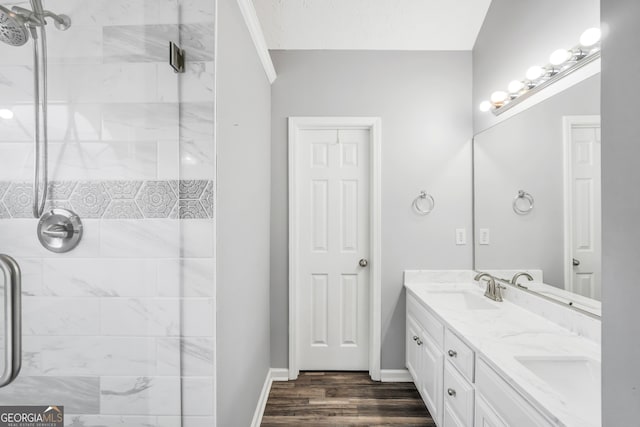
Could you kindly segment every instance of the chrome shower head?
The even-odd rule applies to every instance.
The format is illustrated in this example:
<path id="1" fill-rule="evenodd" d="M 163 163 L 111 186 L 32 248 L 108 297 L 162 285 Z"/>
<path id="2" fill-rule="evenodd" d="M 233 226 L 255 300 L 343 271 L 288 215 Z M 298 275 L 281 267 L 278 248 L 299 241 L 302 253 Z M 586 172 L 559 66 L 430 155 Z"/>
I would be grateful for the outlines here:
<path id="1" fill-rule="evenodd" d="M 28 42 L 29 36 L 29 31 L 26 26 L 24 18 L 8 9 L 0 5 L 0 41 L 13 46 L 21 46 Z"/>

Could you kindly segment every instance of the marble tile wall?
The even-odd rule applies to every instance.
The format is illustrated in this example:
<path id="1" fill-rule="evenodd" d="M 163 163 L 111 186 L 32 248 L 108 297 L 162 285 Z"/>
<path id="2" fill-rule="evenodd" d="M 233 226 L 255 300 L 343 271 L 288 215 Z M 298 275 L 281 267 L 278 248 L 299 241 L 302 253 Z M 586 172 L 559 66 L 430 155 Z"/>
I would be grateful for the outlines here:
<path id="1" fill-rule="evenodd" d="M 44 0 L 45 8 L 71 16 L 73 27 L 64 33 L 48 25 L 49 59 L 49 176 L 53 186 L 49 204 L 74 208 L 83 218 L 86 232 L 79 247 L 66 254 L 54 254 L 41 247 L 35 234 L 37 220 L 28 217 L 33 159 L 33 102 L 31 48 L 0 45 L 0 108 L 13 110 L 13 120 L 0 120 L 0 250 L 15 257 L 23 270 L 24 355 L 22 373 L 13 385 L 0 390 L 0 405 L 51 402 L 65 405 L 66 425 L 75 427 L 108 426 L 209 427 L 215 425 L 215 231 L 214 58 L 215 0 Z M 185 74 L 175 74 L 166 62 L 166 49 L 169 40 L 179 41 L 188 54 Z M 28 1 L 4 0 L 4 6 L 28 6 Z"/>

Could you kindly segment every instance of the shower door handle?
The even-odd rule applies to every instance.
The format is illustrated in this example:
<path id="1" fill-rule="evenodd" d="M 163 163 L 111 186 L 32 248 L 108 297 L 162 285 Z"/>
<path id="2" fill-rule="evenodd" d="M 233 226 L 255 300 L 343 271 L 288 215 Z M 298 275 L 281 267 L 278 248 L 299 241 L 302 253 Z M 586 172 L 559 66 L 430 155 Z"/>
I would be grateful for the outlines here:
<path id="1" fill-rule="evenodd" d="M 5 352 L 5 359 L 4 370 L 0 378 L 0 388 L 9 384 L 18 376 L 21 366 L 21 274 L 20 269 L 16 261 L 9 256 L 0 254 L 0 272 L 4 280 L 4 296 Z"/>

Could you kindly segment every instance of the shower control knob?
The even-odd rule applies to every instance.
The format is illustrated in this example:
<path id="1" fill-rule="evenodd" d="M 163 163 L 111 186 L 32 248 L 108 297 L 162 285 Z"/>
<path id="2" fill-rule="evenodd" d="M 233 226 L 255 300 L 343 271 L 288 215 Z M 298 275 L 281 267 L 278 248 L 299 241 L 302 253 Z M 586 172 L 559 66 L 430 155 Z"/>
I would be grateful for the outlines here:
<path id="1" fill-rule="evenodd" d="M 368 260 L 364 258 L 359 260 L 359 266 L 362 267 L 367 267 L 368 265 Z"/>
<path id="2" fill-rule="evenodd" d="M 53 252 L 60 253 L 68 252 L 76 247 L 80 241 L 83 233 L 83 226 L 79 217 L 71 211 L 64 209 L 54 208 L 44 214 L 39 221 L 37 231 L 38 237 L 42 245 L 47 249 Z"/>
<path id="3" fill-rule="evenodd" d="M 49 226 L 45 229 L 40 232 L 48 237 L 57 238 L 65 238 L 69 237 L 70 231 L 64 224 L 55 224 Z"/>

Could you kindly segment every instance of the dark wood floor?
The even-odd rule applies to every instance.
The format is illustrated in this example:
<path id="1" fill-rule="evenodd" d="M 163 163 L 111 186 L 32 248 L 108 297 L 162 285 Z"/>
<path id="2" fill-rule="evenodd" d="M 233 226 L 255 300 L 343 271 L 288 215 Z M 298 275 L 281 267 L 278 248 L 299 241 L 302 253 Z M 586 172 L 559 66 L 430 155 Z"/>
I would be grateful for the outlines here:
<path id="1" fill-rule="evenodd" d="M 263 418 L 261 427 L 282 426 L 312 427 L 317 426 L 339 426 L 343 427 L 356 426 L 391 426 L 436 427 L 418 392 L 412 383 L 383 383 L 371 381 L 367 372 L 303 372 L 296 381 L 273 383 Z"/>

